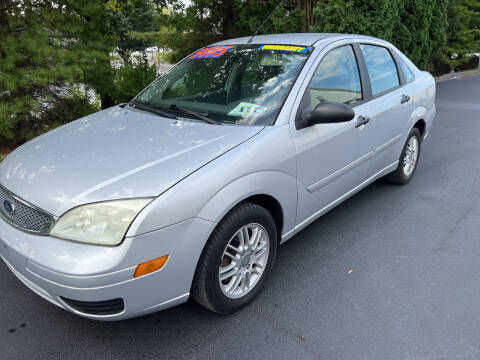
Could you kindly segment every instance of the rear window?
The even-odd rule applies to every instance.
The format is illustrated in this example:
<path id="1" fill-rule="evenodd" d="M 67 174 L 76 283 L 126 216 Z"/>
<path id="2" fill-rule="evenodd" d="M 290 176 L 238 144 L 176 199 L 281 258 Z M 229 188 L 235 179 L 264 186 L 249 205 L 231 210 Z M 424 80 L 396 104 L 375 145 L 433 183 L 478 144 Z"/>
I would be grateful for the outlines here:
<path id="1" fill-rule="evenodd" d="M 415 78 L 413 73 L 404 61 L 400 59 L 398 59 L 397 62 L 399 66 L 401 72 L 402 72 L 406 83 L 410 83 L 414 81 Z"/>
<path id="2" fill-rule="evenodd" d="M 360 47 L 364 57 L 366 64 L 370 80 L 373 96 L 396 87 L 400 85 L 399 77 L 395 63 L 390 53 L 386 48 L 379 46 L 362 44 Z"/>

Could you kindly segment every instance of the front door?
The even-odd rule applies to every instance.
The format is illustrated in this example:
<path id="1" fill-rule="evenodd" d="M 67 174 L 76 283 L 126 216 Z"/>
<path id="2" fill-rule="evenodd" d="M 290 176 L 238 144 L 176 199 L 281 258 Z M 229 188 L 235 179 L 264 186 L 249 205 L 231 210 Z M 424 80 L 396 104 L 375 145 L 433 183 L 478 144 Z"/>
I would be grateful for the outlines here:
<path id="1" fill-rule="evenodd" d="M 298 207 L 296 224 L 300 224 L 342 198 L 346 194 L 367 179 L 369 175 L 370 162 L 373 152 L 372 138 L 373 128 L 373 121 L 360 126 L 358 122 L 371 117 L 370 103 L 363 103 L 364 99 L 357 60 L 352 45 L 348 44 L 330 49 L 322 58 L 311 79 L 300 104 L 297 117 L 303 112 L 310 112 L 319 102 L 339 102 L 351 105 L 354 109 L 355 115 L 353 120 L 341 123 L 318 124 L 299 130 L 292 126 L 292 133 L 297 153 Z"/>

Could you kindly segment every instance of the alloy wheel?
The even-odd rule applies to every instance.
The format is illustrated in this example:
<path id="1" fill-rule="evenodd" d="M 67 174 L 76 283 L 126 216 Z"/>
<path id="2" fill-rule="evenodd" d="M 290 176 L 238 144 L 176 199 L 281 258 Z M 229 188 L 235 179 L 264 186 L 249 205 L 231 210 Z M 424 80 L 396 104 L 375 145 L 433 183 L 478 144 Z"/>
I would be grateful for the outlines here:
<path id="1" fill-rule="evenodd" d="M 269 254 L 269 237 L 267 231 L 262 225 L 255 223 L 250 223 L 240 228 L 229 241 L 223 253 L 219 270 L 219 282 L 221 290 L 226 297 L 233 299 L 241 298 L 254 288 L 263 274 L 266 267 Z"/>
<path id="2" fill-rule="evenodd" d="M 403 172 L 407 178 L 411 176 L 414 170 L 417 163 L 419 151 L 419 140 L 416 136 L 412 136 L 409 140 L 406 147 L 403 162 Z"/>

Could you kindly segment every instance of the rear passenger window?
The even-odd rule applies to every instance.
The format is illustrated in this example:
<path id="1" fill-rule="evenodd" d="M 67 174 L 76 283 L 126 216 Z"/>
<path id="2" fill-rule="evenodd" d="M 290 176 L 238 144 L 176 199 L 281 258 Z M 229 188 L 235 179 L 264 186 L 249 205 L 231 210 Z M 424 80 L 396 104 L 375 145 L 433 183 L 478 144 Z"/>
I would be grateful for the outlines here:
<path id="1" fill-rule="evenodd" d="M 398 58 L 397 62 L 399 65 L 400 70 L 403 74 L 406 83 L 410 83 L 414 81 L 414 76 L 412 72 L 405 62 L 403 60 L 399 59 Z"/>
<path id="2" fill-rule="evenodd" d="M 372 45 L 360 45 L 360 47 L 364 57 L 368 71 L 373 95 L 378 94 L 400 85 L 397 69 L 394 61 L 389 51 L 384 47 Z"/>
<path id="3" fill-rule="evenodd" d="M 306 102 L 309 101 L 312 109 L 319 103 L 324 102 L 338 102 L 348 104 L 352 104 L 362 99 L 362 93 L 359 72 L 355 55 L 351 45 L 347 45 L 335 49 L 326 54 L 318 66 L 311 80 L 304 98 Z"/>

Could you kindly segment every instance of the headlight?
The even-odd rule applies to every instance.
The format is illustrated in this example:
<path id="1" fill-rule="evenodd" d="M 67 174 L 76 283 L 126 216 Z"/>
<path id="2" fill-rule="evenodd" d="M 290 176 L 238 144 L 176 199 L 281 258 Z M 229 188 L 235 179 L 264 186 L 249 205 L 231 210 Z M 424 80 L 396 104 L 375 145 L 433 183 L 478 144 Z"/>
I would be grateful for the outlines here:
<path id="1" fill-rule="evenodd" d="M 150 198 L 119 200 L 96 203 L 80 206 L 69 211 L 62 215 L 51 231 L 49 235 L 69 240 L 86 243 L 101 245 L 118 245 L 123 239 L 129 226 L 138 214 L 152 199 Z"/>

